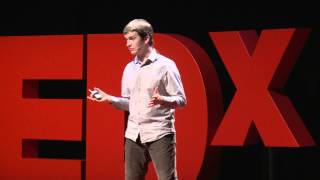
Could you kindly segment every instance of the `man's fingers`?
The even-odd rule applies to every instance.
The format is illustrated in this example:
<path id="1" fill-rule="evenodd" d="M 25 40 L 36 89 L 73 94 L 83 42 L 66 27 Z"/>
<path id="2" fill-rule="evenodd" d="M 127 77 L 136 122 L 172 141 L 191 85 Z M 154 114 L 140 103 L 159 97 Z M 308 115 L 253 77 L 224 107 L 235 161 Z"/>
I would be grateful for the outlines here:
<path id="1" fill-rule="evenodd" d="M 151 98 L 149 102 L 148 101 L 148 106 L 146 107 L 151 107 L 155 105 L 160 103 L 160 98 L 159 94 L 154 94 Z M 157 86 L 154 91 L 156 93 L 158 90 Z"/>
<path id="2" fill-rule="evenodd" d="M 155 104 L 155 98 L 152 98 L 148 103 L 148 105 L 151 104 Z"/>
<path id="3" fill-rule="evenodd" d="M 147 107 L 151 107 L 155 105 L 154 103 L 149 103 Z"/>
<path id="4" fill-rule="evenodd" d="M 158 87 L 155 87 L 153 94 L 159 94 L 159 92 Z"/>
<path id="5" fill-rule="evenodd" d="M 93 100 L 97 100 L 96 99 L 89 96 L 87 96 L 87 99 Z"/>

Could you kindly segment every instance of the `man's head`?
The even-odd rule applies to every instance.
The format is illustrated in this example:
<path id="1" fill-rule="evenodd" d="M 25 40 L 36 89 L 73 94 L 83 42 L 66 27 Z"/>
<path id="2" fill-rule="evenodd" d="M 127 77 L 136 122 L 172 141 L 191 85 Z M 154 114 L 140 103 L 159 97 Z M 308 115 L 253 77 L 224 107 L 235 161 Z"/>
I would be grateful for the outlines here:
<path id="1" fill-rule="evenodd" d="M 127 40 L 127 46 L 132 55 L 136 55 L 143 52 L 147 47 L 153 46 L 153 29 L 150 23 L 143 19 L 134 19 L 127 24 L 123 30 L 124 35 Z"/>

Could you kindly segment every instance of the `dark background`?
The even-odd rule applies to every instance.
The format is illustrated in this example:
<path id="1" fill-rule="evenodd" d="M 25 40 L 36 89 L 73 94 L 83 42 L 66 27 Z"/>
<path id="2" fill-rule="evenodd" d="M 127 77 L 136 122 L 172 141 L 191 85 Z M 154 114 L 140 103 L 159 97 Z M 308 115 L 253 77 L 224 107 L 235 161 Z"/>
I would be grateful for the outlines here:
<path id="1" fill-rule="evenodd" d="M 303 27 L 312 29 L 309 37 L 289 78 L 285 87 L 282 91 L 289 96 L 317 144 L 320 144 L 320 117 L 319 104 L 320 98 L 319 94 L 320 86 L 319 80 L 320 74 L 319 52 L 320 48 L 320 12 L 317 6 L 306 2 L 292 3 L 292 2 L 282 5 L 278 3 L 268 2 L 247 5 L 243 2 L 237 4 L 233 2 L 223 5 L 214 1 L 207 2 L 197 1 L 190 2 L 178 1 L 144 2 L 138 1 L 106 2 L 102 3 L 96 2 L 86 3 L 80 2 L 65 2 L 61 3 L 48 1 L 42 4 L 28 2 L 18 3 L 2 3 L 0 7 L 0 36 L 15 35 L 37 35 L 70 34 L 103 33 L 121 33 L 126 23 L 135 18 L 144 18 L 153 24 L 155 31 L 159 33 L 174 33 L 186 36 L 197 42 L 209 55 L 218 72 L 224 97 L 224 104 L 226 110 L 232 98 L 235 88 L 218 54 L 208 35 L 210 31 L 244 30 L 255 29 L 259 32 L 264 29 Z M 320 150 L 319 146 L 299 148 L 267 148 L 261 143 L 256 145 L 241 147 L 222 147 L 219 165 L 219 171 L 214 174 L 215 179 L 260 179 L 264 180 L 301 179 L 319 179 Z M 213 179 L 202 175 L 198 179 Z M 205 174 L 209 174 L 208 169 L 204 169 Z"/>

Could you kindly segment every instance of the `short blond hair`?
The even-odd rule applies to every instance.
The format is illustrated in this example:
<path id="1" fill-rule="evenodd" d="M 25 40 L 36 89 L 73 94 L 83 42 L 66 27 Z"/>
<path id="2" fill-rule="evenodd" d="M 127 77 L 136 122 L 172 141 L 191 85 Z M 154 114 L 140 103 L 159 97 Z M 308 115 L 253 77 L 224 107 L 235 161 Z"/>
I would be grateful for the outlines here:
<path id="1" fill-rule="evenodd" d="M 153 39 L 153 30 L 152 26 L 149 22 L 144 19 L 134 19 L 127 24 L 123 30 L 123 34 L 126 34 L 133 31 L 137 32 L 138 34 L 141 38 L 146 38 L 144 37 L 149 36 L 149 45 L 151 45 L 152 46 L 154 42 Z"/>

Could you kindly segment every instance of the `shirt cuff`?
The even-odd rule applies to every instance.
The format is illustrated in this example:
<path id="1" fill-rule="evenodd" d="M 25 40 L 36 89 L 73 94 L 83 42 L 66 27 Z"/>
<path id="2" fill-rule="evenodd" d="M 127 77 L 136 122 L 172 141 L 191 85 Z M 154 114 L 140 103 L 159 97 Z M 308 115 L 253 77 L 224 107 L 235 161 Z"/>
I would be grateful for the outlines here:
<path id="1" fill-rule="evenodd" d="M 167 103 L 171 103 L 176 102 L 176 98 L 175 97 L 165 96 L 161 96 L 163 101 Z"/>

